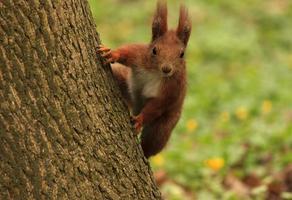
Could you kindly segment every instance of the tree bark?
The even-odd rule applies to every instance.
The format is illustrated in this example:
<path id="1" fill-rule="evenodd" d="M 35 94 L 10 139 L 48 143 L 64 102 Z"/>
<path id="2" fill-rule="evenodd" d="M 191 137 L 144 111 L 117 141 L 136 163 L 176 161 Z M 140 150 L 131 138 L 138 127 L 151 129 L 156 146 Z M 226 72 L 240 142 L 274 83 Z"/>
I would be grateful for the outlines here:
<path id="1" fill-rule="evenodd" d="M 112 77 L 109 66 L 102 66 L 101 59 L 96 57 L 96 50 L 99 40 L 87 1 L 81 0 L 70 1 L 56 0 L 0 0 L 0 199 L 131 199 L 161 199 L 160 193 L 154 182 L 148 162 L 144 157 L 138 141 L 132 130 L 129 120 L 129 114 L 125 105 L 121 100 L 121 95 Z"/>

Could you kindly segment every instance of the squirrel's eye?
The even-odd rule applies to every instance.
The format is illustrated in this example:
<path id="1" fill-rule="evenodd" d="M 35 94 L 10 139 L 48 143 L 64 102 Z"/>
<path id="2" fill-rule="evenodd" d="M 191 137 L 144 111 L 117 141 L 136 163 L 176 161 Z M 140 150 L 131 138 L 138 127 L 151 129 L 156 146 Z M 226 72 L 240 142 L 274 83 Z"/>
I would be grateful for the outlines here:
<path id="1" fill-rule="evenodd" d="M 181 58 L 185 57 L 184 56 L 184 52 L 185 51 L 181 52 L 180 57 Z"/>
<path id="2" fill-rule="evenodd" d="M 157 51 L 155 46 L 152 50 L 152 54 L 155 55 L 157 55 Z"/>

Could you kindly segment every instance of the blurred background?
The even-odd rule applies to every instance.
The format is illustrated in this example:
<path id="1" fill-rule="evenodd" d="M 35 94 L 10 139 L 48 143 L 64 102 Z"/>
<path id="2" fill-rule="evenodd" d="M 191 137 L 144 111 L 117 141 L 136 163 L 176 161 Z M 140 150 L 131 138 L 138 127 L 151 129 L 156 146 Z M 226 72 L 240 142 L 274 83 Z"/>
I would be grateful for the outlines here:
<path id="1" fill-rule="evenodd" d="M 157 181 L 165 199 L 175 200 L 200 199 L 198 200 L 227 199 L 292 199 L 292 55 L 292 0 L 248 0 L 242 1 L 220 0 L 189 0 L 184 2 L 189 9 L 193 24 L 193 29 L 186 54 L 188 75 L 188 91 L 181 120 L 174 131 L 166 149 L 161 153 L 151 159 L 151 165 L 154 171 Z M 152 15 L 156 6 L 156 0 L 89 0 L 102 43 L 114 49 L 123 44 L 139 42 L 149 42 L 151 38 L 151 25 Z M 170 26 L 176 27 L 178 18 L 180 1 L 168 0 Z"/>

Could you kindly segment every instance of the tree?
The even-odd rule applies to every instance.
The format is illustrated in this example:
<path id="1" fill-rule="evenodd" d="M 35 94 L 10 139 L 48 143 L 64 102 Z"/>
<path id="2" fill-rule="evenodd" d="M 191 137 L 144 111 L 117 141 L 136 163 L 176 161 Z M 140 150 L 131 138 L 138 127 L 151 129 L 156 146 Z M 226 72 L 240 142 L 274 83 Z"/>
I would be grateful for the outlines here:
<path id="1" fill-rule="evenodd" d="M 0 199 L 161 199 L 160 194 L 154 182 L 148 162 L 145 158 L 129 122 L 129 115 L 108 66 L 102 66 L 101 58 L 97 59 L 96 50 L 99 40 L 87 1 L 71 1 L 49 0 L 45 1 L 9 0 L 0 0 L 0 7 L 0 180 Z"/>

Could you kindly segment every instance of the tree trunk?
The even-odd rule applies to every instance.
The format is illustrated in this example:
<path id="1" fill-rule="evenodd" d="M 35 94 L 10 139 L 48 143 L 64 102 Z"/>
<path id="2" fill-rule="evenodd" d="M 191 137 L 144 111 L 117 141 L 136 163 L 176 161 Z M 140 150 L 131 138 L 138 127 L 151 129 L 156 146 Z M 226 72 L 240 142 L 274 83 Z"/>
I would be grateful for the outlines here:
<path id="1" fill-rule="evenodd" d="M 96 55 L 96 48 L 99 40 L 91 14 L 88 3 L 81 0 L 72 1 L 54 0 L 41 1 L 37 0 L 0 0 L 0 199 L 134 199 L 161 199 L 160 194 L 154 182 L 148 162 L 144 157 L 138 141 L 131 128 L 128 112 L 110 72 L 109 66 L 102 67 L 100 61 Z"/>

